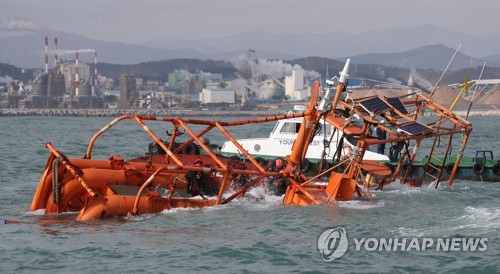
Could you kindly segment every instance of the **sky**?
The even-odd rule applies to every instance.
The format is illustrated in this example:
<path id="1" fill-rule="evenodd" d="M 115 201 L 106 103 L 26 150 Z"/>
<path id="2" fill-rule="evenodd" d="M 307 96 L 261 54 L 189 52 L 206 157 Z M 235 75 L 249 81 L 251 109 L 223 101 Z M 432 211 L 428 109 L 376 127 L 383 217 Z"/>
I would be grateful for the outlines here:
<path id="1" fill-rule="evenodd" d="M 141 44 L 152 40 L 169 38 L 190 40 L 216 38 L 254 31 L 263 31 L 271 33 L 311 33 L 316 34 L 340 31 L 355 34 L 371 31 L 380 31 L 399 28 L 411 28 L 427 24 L 470 34 L 500 33 L 500 21 L 497 14 L 500 9 L 500 0 L 355 0 L 185 0 L 4 0 L 0 0 L 0 37 L 17 34 L 19 30 L 41 30 L 48 29 L 77 34 L 90 38 L 111 42 L 121 42 L 135 44 Z"/>

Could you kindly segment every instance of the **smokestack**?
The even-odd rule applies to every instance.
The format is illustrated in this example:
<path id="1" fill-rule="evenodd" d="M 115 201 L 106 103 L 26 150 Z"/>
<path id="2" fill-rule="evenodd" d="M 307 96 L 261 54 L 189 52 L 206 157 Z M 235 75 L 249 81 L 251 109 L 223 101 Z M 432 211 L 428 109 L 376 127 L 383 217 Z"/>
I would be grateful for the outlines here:
<path id="1" fill-rule="evenodd" d="M 96 94 L 96 90 L 98 87 L 98 82 L 97 65 L 97 53 L 95 50 L 94 61 L 94 87 L 92 96 L 95 96 Z"/>
<path id="2" fill-rule="evenodd" d="M 48 74 L 48 36 L 45 36 L 45 74 Z"/>
<path id="3" fill-rule="evenodd" d="M 57 67 L 58 59 L 57 49 L 58 47 L 58 38 L 56 38 L 58 37 L 54 38 L 54 44 L 55 48 L 54 55 L 54 73 L 56 74 L 58 71 Z"/>
<path id="4" fill-rule="evenodd" d="M 78 52 L 76 52 L 75 67 L 75 96 L 78 97 L 79 95 L 79 81 L 78 64 Z"/>

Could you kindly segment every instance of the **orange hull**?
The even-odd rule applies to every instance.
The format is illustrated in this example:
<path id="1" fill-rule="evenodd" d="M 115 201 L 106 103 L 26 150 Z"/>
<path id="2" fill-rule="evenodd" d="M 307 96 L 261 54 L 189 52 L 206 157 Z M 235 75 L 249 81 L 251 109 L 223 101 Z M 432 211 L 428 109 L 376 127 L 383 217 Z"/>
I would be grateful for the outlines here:
<path id="1" fill-rule="evenodd" d="M 85 221 L 95 219 L 108 218 L 116 216 L 127 216 L 134 204 L 136 196 L 113 195 L 105 196 L 99 195 L 88 200 L 86 205 L 75 219 L 79 221 Z M 147 214 L 158 213 L 162 211 L 180 207 L 185 208 L 202 208 L 202 207 L 215 205 L 215 200 L 209 200 L 190 198 L 163 198 L 156 194 L 155 194 L 144 197 L 140 201 L 138 207 L 138 214 Z"/>

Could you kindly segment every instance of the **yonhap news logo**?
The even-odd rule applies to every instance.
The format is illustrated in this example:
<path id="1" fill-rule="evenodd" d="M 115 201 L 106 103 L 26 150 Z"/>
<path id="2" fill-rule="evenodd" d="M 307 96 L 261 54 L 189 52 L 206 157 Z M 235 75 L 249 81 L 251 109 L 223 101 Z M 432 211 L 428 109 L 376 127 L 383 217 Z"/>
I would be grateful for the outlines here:
<path id="1" fill-rule="evenodd" d="M 350 244 L 354 244 L 351 250 L 355 251 L 376 252 L 409 252 L 413 251 L 422 252 L 428 251 L 443 252 L 483 252 L 487 250 L 488 246 L 488 238 L 470 237 L 441 237 L 437 238 L 421 237 L 406 237 L 378 238 L 372 237 L 354 238 L 348 239 L 345 228 L 340 227 L 325 230 L 319 237 L 317 244 L 323 260 L 329 262 L 341 257 L 346 253 Z"/>
<path id="2" fill-rule="evenodd" d="M 345 228 L 340 227 L 338 228 L 328 229 L 322 233 L 318 239 L 318 248 L 321 254 L 324 261 L 329 262 L 341 257 L 346 253 L 348 246 L 348 242 Z"/>

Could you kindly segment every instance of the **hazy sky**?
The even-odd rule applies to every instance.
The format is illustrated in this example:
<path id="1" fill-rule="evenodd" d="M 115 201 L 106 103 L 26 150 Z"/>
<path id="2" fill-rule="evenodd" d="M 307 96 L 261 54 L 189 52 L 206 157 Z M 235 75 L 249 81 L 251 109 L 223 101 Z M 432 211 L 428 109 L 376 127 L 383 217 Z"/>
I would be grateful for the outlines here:
<path id="1" fill-rule="evenodd" d="M 174 38 L 187 39 L 212 38 L 258 30 L 274 33 L 325 33 L 335 31 L 354 33 L 399 28 L 412 28 L 419 25 L 428 24 L 471 34 L 500 33 L 500 20 L 498 16 L 500 9 L 500 0 L 343 0 L 175 0 L 0 0 L 0 33 L 3 37 L 8 33 L 13 33 L 12 29 L 47 28 L 82 35 L 92 39 L 140 44 L 155 39 Z"/>

